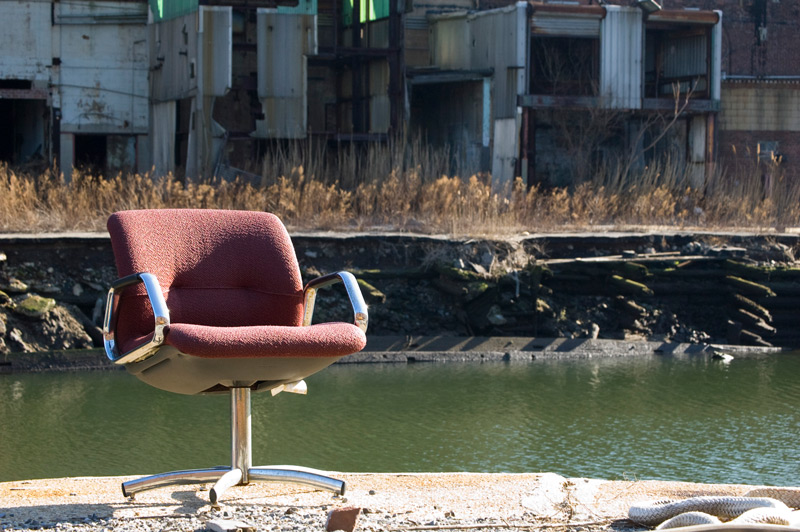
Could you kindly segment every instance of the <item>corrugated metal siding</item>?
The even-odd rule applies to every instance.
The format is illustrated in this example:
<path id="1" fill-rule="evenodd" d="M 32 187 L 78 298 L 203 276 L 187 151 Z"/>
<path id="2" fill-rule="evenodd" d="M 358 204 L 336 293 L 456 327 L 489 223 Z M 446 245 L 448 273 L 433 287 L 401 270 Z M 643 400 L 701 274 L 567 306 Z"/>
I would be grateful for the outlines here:
<path id="1" fill-rule="evenodd" d="M 663 53 L 663 73 L 665 77 L 679 77 L 705 75 L 707 68 L 707 39 L 705 35 L 693 35 L 695 36 L 666 38 Z"/>
<path id="2" fill-rule="evenodd" d="M 467 16 L 442 18 L 435 21 L 433 28 L 434 33 L 432 62 L 441 69 L 468 70 L 494 69 L 493 109 L 495 118 L 506 118 L 515 116 L 516 104 L 516 95 L 521 92 L 524 84 L 524 74 L 526 51 L 526 12 L 524 2 L 517 5 Z"/>
<path id="3" fill-rule="evenodd" d="M 597 38 L 600 34 L 601 17 L 597 15 L 578 14 L 572 15 L 567 13 L 539 12 L 535 11 L 531 18 L 531 30 L 533 34 L 541 35 L 571 37 L 582 37 Z"/>
<path id="4" fill-rule="evenodd" d="M 3 29 L 0 33 L 0 79 L 49 80 L 49 68 L 53 56 L 52 45 L 52 32 L 50 27 L 51 15 L 50 16 L 51 4 L 47 2 L 3 2 L 2 8 L 3 18 Z"/>
<path id="5" fill-rule="evenodd" d="M 316 32 L 316 17 L 312 15 L 280 14 L 273 11 L 259 9 L 257 17 L 258 49 L 258 93 L 265 116 L 264 121 L 258 121 L 255 136 L 263 138 L 301 138 L 305 136 L 307 128 L 307 55 L 315 54 L 317 49 Z"/>
<path id="6" fill-rule="evenodd" d="M 202 91 L 205 96 L 224 96 L 231 87 L 232 53 L 232 9 L 228 7 L 217 7 L 203 6 L 200 10 L 200 27 L 203 34 L 199 36 L 200 42 L 200 47 L 198 59 L 200 63 L 199 75 L 203 81 Z"/>
<path id="7" fill-rule="evenodd" d="M 196 13 L 148 25 L 150 47 L 151 97 L 158 102 L 181 99 L 192 95 L 197 86 L 196 63 L 198 38 L 197 31 Z"/>
<path id="8" fill-rule="evenodd" d="M 637 8 L 630 8 L 615 6 L 606 6 L 607 13 L 601 24 L 600 77 L 600 95 L 606 107 L 621 109 L 641 109 L 642 89 L 642 67 L 643 45 L 642 12 Z"/>

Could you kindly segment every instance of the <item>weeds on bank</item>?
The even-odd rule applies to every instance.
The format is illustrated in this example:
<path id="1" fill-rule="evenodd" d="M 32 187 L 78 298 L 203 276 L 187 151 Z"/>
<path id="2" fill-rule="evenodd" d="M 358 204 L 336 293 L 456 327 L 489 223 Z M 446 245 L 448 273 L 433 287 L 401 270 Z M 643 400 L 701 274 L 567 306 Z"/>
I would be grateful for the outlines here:
<path id="1" fill-rule="evenodd" d="M 634 172 L 600 168 L 594 179 L 568 187 L 525 186 L 519 179 L 502 190 L 493 189 L 489 176 L 478 175 L 462 178 L 446 174 L 451 155 L 417 144 L 409 146 L 375 146 L 364 153 L 345 147 L 334 155 L 311 151 L 277 151 L 263 158 L 260 183 L 252 180 L 181 180 L 172 175 L 157 178 L 147 174 L 105 176 L 76 171 L 67 179 L 48 170 L 37 174 L 19 171 L 0 163 L 0 232 L 30 232 L 103 230 L 107 216 L 117 210 L 147 208 L 213 208 L 273 211 L 294 229 L 366 230 L 375 228 L 466 235 L 498 235 L 529 231 L 586 230 L 598 225 L 625 227 L 647 225 L 704 228 L 729 227 L 763 229 L 798 225 L 800 218 L 800 183 L 784 176 L 778 163 L 757 162 L 730 170 L 720 170 L 701 188 L 689 187 L 685 170 L 669 161 Z"/>

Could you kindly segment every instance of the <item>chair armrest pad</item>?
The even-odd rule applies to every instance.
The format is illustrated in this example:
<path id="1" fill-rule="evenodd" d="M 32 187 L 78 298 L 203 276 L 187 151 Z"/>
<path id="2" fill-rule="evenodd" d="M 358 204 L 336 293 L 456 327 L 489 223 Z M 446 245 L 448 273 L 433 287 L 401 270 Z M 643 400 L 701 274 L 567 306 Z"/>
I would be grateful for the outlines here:
<path id="1" fill-rule="evenodd" d="M 307 284 L 304 290 L 304 303 L 303 326 L 311 325 L 316 297 L 316 293 L 318 289 L 340 282 L 343 283 L 352 307 L 354 314 L 354 324 L 360 328 L 365 333 L 368 326 L 368 308 L 364 300 L 356 278 L 349 272 L 343 271 L 325 275 L 312 280 Z"/>

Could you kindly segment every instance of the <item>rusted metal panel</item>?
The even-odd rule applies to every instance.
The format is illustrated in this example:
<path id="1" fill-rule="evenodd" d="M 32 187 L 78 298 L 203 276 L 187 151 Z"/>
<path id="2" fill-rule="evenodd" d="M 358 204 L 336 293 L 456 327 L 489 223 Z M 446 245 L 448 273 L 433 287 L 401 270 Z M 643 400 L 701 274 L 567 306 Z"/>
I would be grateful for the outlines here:
<path id="1" fill-rule="evenodd" d="M 577 37 L 587 37 L 591 38 L 598 37 L 600 33 L 600 18 L 592 16 L 588 17 L 555 15 L 550 13 L 535 13 L 531 19 L 531 30 L 534 35 Z"/>
<path id="2" fill-rule="evenodd" d="M 52 50 L 51 11 L 51 3 L 44 2 L 3 2 L 2 10 L 3 16 L 3 29 L 0 33 L 0 79 L 40 80 L 45 81 L 49 80 L 49 69 L 53 55 Z"/>
<path id="3" fill-rule="evenodd" d="M 317 50 L 316 27 L 316 17 L 312 15 L 292 14 L 283 14 L 268 10 L 259 10 L 257 22 L 258 44 L 258 92 L 265 118 L 257 122 L 257 128 L 254 136 L 264 138 L 301 138 L 305 136 L 307 128 L 307 55 L 315 54 Z"/>
<path id="4" fill-rule="evenodd" d="M 704 33 L 686 36 L 680 34 L 673 36 L 666 36 L 662 54 L 662 61 L 663 75 L 668 78 L 677 78 L 691 76 L 706 76 L 708 67 L 708 38 Z"/>
<path id="5" fill-rule="evenodd" d="M 142 25 L 124 24 L 96 23 L 60 25 L 60 79 L 58 85 L 62 113 L 61 132 L 108 134 L 121 133 L 146 133 L 148 128 L 148 53 L 146 27 Z M 121 10 L 132 4 L 126 3 L 119 6 Z M 112 3 L 107 1 L 103 7 L 108 8 Z"/>
<path id="6" fill-rule="evenodd" d="M 643 40 L 642 13 L 640 9 L 616 6 L 606 6 L 606 17 L 602 20 L 601 29 L 600 68 L 600 94 L 602 105 L 607 108 L 624 109 L 636 109 L 641 108 L 643 60 Z"/>
<path id="7" fill-rule="evenodd" d="M 720 12 L 716 11 L 684 10 L 664 10 L 651 13 L 648 17 L 648 23 L 684 23 L 714 25 L 721 21 Z"/>
<path id="8" fill-rule="evenodd" d="M 538 35 L 572 37 L 588 37 L 595 38 L 600 36 L 600 22 L 607 12 L 603 6 L 571 6 L 547 4 L 533 4 L 531 19 L 531 34 Z"/>
<path id="9" fill-rule="evenodd" d="M 199 25 L 200 30 L 198 52 L 198 72 L 202 80 L 202 95 L 207 96 L 224 96 L 231 86 L 232 66 L 232 11 L 230 7 L 220 7 L 202 6 L 199 12 Z"/>
<path id="10" fill-rule="evenodd" d="M 600 5 L 589 5 L 559 4 L 551 4 L 545 3 L 531 2 L 529 4 L 534 15 L 546 13 L 555 15 L 574 16 L 588 16 L 602 18 L 607 14 L 604 6 Z"/>
<path id="11" fill-rule="evenodd" d="M 466 70 L 471 71 L 494 68 L 492 108 L 494 118 L 509 118 L 515 115 L 517 95 L 524 91 L 527 50 L 527 12 L 525 3 L 521 2 L 516 5 L 467 15 L 439 17 L 434 18 L 433 28 L 434 34 L 433 41 L 432 63 L 444 70 Z"/>

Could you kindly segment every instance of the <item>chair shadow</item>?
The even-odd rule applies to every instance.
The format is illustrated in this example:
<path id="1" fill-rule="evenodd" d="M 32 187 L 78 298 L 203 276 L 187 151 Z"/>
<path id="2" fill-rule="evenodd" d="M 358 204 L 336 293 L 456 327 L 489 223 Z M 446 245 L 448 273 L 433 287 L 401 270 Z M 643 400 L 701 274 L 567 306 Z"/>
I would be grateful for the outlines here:
<path id="1" fill-rule="evenodd" d="M 157 501 L 144 501 L 135 498 L 113 503 L 84 503 L 79 501 L 73 502 L 66 501 L 62 504 L 52 504 L 20 506 L 0 510 L 0 522 L 3 526 L 31 528 L 50 528 L 60 524 L 93 524 L 117 518 L 127 518 L 119 514 L 129 511 L 135 513 L 132 518 L 142 519 L 183 516 L 189 517 L 196 515 L 204 506 L 208 506 L 209 502 L 205 491 L 193 490 L 171 492 L 170 498 Z"/>

